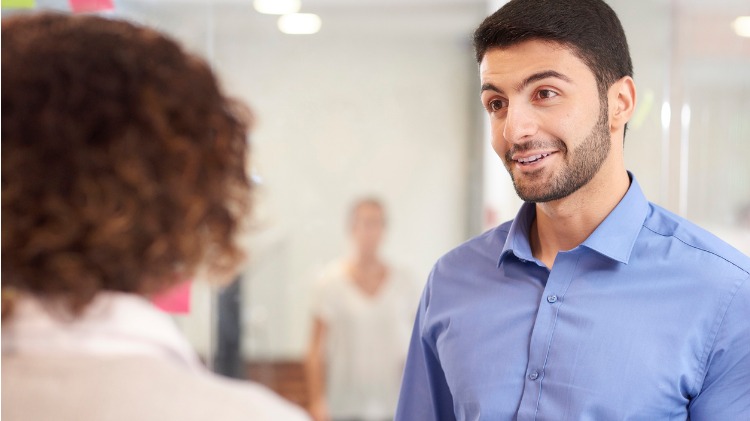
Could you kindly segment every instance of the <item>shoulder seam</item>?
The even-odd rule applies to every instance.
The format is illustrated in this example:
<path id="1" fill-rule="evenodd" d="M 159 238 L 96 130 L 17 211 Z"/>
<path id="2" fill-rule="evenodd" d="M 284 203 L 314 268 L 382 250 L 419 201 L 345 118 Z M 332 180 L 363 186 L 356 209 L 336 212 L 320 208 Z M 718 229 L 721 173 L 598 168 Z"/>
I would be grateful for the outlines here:
<path id="1" fill-rule="evenodd" d="M 717 257 L 721 259 L 735 267 L 746 274 L 750 276 L 750 272 L 737 264 L 721 255 L 714 252 L 697 246 L 687 242 L 679 237 L 673 234 L 666 234 L 659 232 L 644 224 L 643 227 L 654 233 L 663 237 L 668 237 L 676 239 L 687 246 L 692 248 L 698 250 L 708 253 Z"/>

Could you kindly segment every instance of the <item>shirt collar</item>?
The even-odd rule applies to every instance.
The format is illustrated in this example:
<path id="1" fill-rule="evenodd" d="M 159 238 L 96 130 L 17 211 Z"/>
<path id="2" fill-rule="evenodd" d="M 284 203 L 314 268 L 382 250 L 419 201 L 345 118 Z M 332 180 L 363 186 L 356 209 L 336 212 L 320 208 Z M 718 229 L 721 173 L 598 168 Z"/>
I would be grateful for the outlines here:
<path id="1" fill-rule="evenodd" d="M 624 197 L 605 219 L 581 245 L 619 262 L 627 264 L 635 243 L 648 213 L 649 205 L 640 187 L 632 173 L 628 172 L 631 182 L 630 186 Z M 498 262 L 499 267 L 511 253 L 521 260 L 534 261 L 529 242 L 529 233 L 531 224 L 535 218 L 536 210 L 534 203 L 524 203 L 512 223 L 504 246 Z"/>
<path id="2" fill-rule="evenodd" d="M 512 254 L 522 261 L 533 261 L 534 259 L 530 246 L 529 237 L 530 228 L 536 214 L 535 203 L 526 202 L 522 204 L 516 217 L 511 223 L 510 229 L 499 259 L 498 266 L 500 266 L 508 256 Z"/>
<path id="3" fill-rule="evenodd" d="M 100 292 L 78 317 L 70 316 L 59 303 L 24 294 L 19 296 L 9 320 L 3 323 L 2 336 L 2 353 L 45 355 L 77 355 L 118 356 L 139 355 L 160 357 L 176 361 L 192 369 L 203 370 L 200 361 L 187 340 L 181 335 L 172 319 L 139 295 L 115 292 Z"/>

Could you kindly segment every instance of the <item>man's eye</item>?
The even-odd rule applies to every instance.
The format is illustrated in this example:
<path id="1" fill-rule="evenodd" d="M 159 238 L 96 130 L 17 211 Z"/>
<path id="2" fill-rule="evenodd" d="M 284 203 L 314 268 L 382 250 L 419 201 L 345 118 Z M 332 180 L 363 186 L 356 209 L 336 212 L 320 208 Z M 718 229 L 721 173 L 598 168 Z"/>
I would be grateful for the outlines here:
<path id="1" fill-rule="evenodd" d="M 547 99 L 552 98 L 558 95 L 558 93 L 554 91 L 548 89 L 545 89 L 538 91 L 538 97 L 541 99 Z"/>
<path id="2" fill-rule="evenodd" d="M 498 99 L 495 99 L 488 102 L 488 106 L 487 107 L 490 112 L 493 112 L 498 111 L 504 108 L 505 106 L 504 102 L 503 101 Z"/>

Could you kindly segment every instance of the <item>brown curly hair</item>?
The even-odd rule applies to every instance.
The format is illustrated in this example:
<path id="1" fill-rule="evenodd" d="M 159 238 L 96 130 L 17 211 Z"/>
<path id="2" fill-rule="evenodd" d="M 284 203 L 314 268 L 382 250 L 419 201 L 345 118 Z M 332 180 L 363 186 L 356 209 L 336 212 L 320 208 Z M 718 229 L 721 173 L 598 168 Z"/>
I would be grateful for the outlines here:
<path id="1" fill-rule="evenodd" d="M 176 42 L 153 30 L 126 22 L 91 16 L 73 16 L 47 13 L 7 18 L 2 23 L 2 285 L 4 298 L 17 291 L 59 298 L 77 315 L 101 289 L 147 295 L 163 290 L 202 271 L 231 273 L 244 256 L 234 239 L 250 209 L 251 184 L 247 174 L 249 110 L 223 94 L 211 69 L 204 61 L 184 51 Z"/>

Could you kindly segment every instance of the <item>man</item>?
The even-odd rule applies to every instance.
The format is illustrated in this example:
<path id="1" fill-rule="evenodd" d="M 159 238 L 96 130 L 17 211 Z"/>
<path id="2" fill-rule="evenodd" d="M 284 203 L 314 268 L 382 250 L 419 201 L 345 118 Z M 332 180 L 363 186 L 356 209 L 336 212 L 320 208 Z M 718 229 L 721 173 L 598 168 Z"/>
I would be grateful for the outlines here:
<path id="1" fill-rule="evenodd" d="M 624 167 L 623 148 L 626 124 L 635 107 L 636 92 L 625 34 L 615 13 L 601 0 L 513 0 L 485 20 L 473 36 L 481 78 L 481 99 L 490 117 L 493 147 L 503 161 L 524 204 L 515 219 L 465 243 L 441 258 L 433 269 L 421 300 L 408 357 L 396 420 L 596 420 L 750 420 L 750 259 L 691 223 L 645 200 L 637 181 Z"/>

